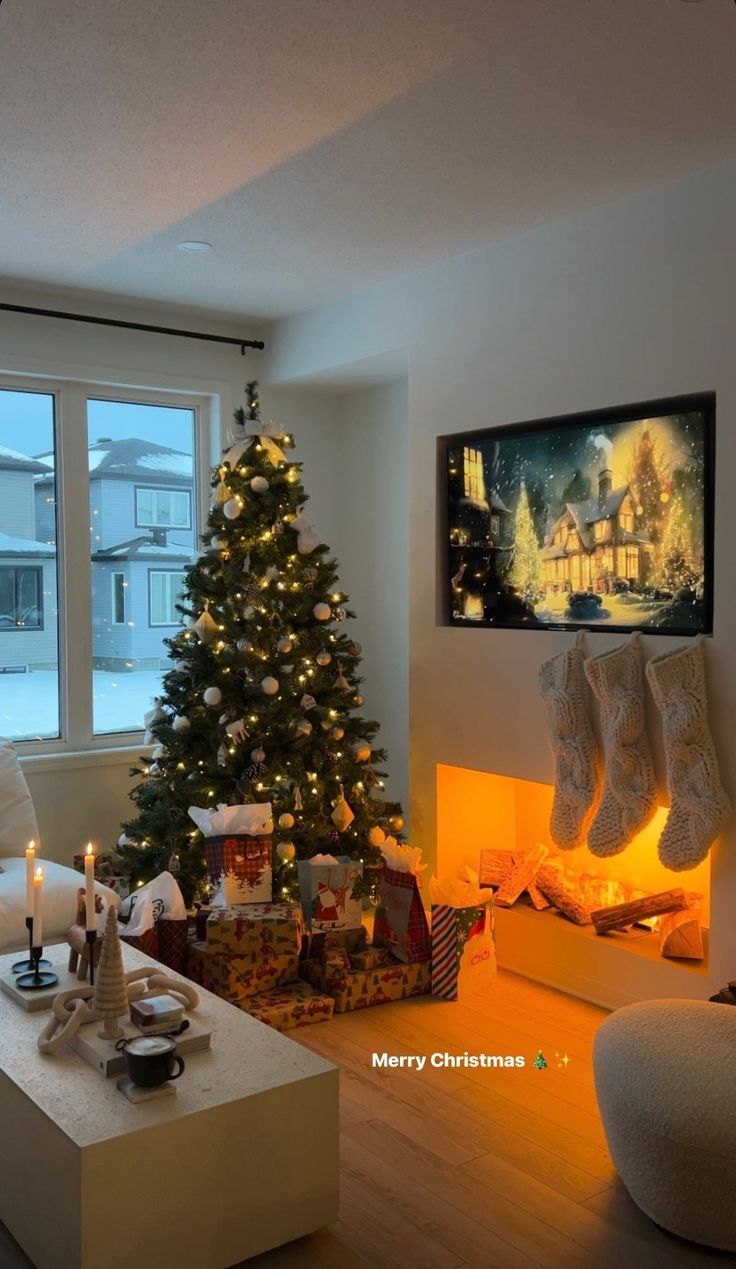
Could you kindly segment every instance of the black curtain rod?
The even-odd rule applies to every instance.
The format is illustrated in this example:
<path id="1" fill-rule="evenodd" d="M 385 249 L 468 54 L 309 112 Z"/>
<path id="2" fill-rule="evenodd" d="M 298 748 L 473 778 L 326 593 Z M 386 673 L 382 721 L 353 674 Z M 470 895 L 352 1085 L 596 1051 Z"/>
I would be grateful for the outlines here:
<path id="1" fill-rule="evenodd" d="M 4 311 L 66 320 L 173 336 L 231 345 L 240 348 L 242 356 L 247 348 L 262 350 L 265 346 L 263 341 L 251 340 L 168 327 L 93 316 L 63 311 L 0 302 L 0 310 Z"/>

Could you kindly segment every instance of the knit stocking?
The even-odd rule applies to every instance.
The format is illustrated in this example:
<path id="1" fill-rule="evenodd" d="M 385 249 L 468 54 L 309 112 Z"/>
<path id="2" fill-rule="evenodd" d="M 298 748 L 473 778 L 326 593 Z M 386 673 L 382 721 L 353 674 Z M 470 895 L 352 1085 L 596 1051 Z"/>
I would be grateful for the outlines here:
<path id="1" fill-rule="evenodd" d="M 542 665 L 539 675 L 540 690 L 546 706 L 552 748 L 555 760 L 555 791 L 550 820 L 550 831 L 553 842 L 561 849 L 573 849 L 584 844 L 599 786 L 598 755 L 590 718 L 590 701 L 583 668 L 584 660 L 582 651 L 577 647 L 560 653 Z"/>
<path id="2" fill-rule="evenodd" d="M 652 818 L 656 808 L 656 784 L 652 759 L 645 728 L 644 697 L 644 675 L 638 634 L 625 644 L 585 662 L 585 673 L 599 705 L 605 764 L 603 794 L 588 835 L 588 845 L 594 856 L 607 857 L 620 853 Z"/>
<path id="3" fill-rule="evenodd" d="M 647 677 L 656 703 L 662 714 L 668 785 L 671 809 L 659 843 L 659 858 L 665 866 L 675 871 L 690 870 L 705 858 L 711 845 L 731 816 L 731 802 L 721 783 L 716 755 L 708 722 L 703 648 L 700 642 L 654 658 L 647 666 Z"/>

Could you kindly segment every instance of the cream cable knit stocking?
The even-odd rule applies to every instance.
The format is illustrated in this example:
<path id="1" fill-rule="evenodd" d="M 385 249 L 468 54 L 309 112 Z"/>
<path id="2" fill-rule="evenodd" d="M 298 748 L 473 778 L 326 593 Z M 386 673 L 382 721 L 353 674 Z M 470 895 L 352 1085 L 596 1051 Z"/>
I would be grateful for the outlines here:
<path id="1" fill-rule="evenodd" d="M 671 808 L 659 844 L 658 852 L 661 862 L 670 869 L 680 871 L 693 868 L 705 858 L 711 845 L 731 816 L 731 802 L 721 783 L 716 755 L 708 721 L 703 646 L 698 642 L 654 658 L 647 666 L 647 677 L 656 703 L 662 714 L 668 785 Z"/>
<path id="2" fill-rule="evenodd" d="M 590 719 L 590 701 L 583 668 L 584 658 L 581 649 L 574 647 L 557 655 L 542 665 L 539 674 L 540 690 L 546 706 L 552 748 L 555 760 L 555 791 L 550 820 L 550 831 L 553 842 L 561 849 L 573 849 L 584 843 L 600 785 L 597 747 Z"/>
<path id="3" fill-rule="evenodd" d="M 652 818 L 656 808 L 656 786 L 654 769 L 645 727 L 644 700 L 644 677 L 639 638 L 636 634 L 625 644 L 585 662 L 585 674 L 598 701 L 605 758 L 604 787 L 601 801 L 588 834 L 588 846 L 595 856 L 606 857 L 620 853 Z"/>

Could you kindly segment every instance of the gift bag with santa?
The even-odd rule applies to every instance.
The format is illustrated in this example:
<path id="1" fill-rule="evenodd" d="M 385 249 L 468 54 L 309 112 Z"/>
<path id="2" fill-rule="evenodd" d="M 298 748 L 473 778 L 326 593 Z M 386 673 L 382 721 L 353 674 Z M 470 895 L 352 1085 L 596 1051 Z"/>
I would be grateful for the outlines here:
<path id="1" fill-rule="evenodd" d="M 301 902 L 306 922 L 311 932 L 359 928 L 362 921 L 362 904 L 360 898 L 355 896 L 356 883 L 362 878 L 363 864 L 346 856 L 316 855 L 310 860 L 298 862 L 298 874 Z"/>

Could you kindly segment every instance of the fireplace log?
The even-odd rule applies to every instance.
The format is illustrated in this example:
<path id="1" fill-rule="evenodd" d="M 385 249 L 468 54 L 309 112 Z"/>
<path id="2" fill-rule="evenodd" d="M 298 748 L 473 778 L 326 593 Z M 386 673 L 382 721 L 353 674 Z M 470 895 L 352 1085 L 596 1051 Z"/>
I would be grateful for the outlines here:
<path id="1" fill-rule="evenodd" d="M 480 853 L 479 882 L 481 886 L 487 886 L 498 887 L 507 879 L 514 865 L 515 857 L 513 851 L 484 848 Z"/>
<path id="2" fill-rule="evenodd" d="M 660 925 L 660 952 L 663 957 L 670 958 L 704 960 L 704 947 L 699 912 L 690 907 L 664 916 Z"/>
<path id="3" fill-rule="evenodd" d="M 495 903 L 501 907 L 510 907 L 536 877 L 539 870 L 548 852 L 546 847 L 538 844 L 532 850 L 517 853 L 514 857 L 514 863 L 508 875 L 501 883 L 495 895 Z"/>
<path id="4" fill-rule="evenodd" d="M 541 868 L 535 880 L 539 889 L 552 906 L 558 909 L 561 914 L 574 923 L 580 925 L 590 924 L 591 914 L 567 887 L 555 868 L 547 866 Z"/>
<path id="5" fill-rule="evenodd" d="M 688 900 L 684 890 L 678 888 L 625 903 L 593 911 L 591 917 L 596 933 L 601 935 L 611 931 L 623 929 L 635 923 L 655 916 L 684 910 L 688 908 Z"/>
<path id="6" fill-rule="evenodd" d="M 535 910 L 542 911 L 552 906 L 550 902 L 542 892 L 536 880 L 532 880 L 525 889 Z"/>

